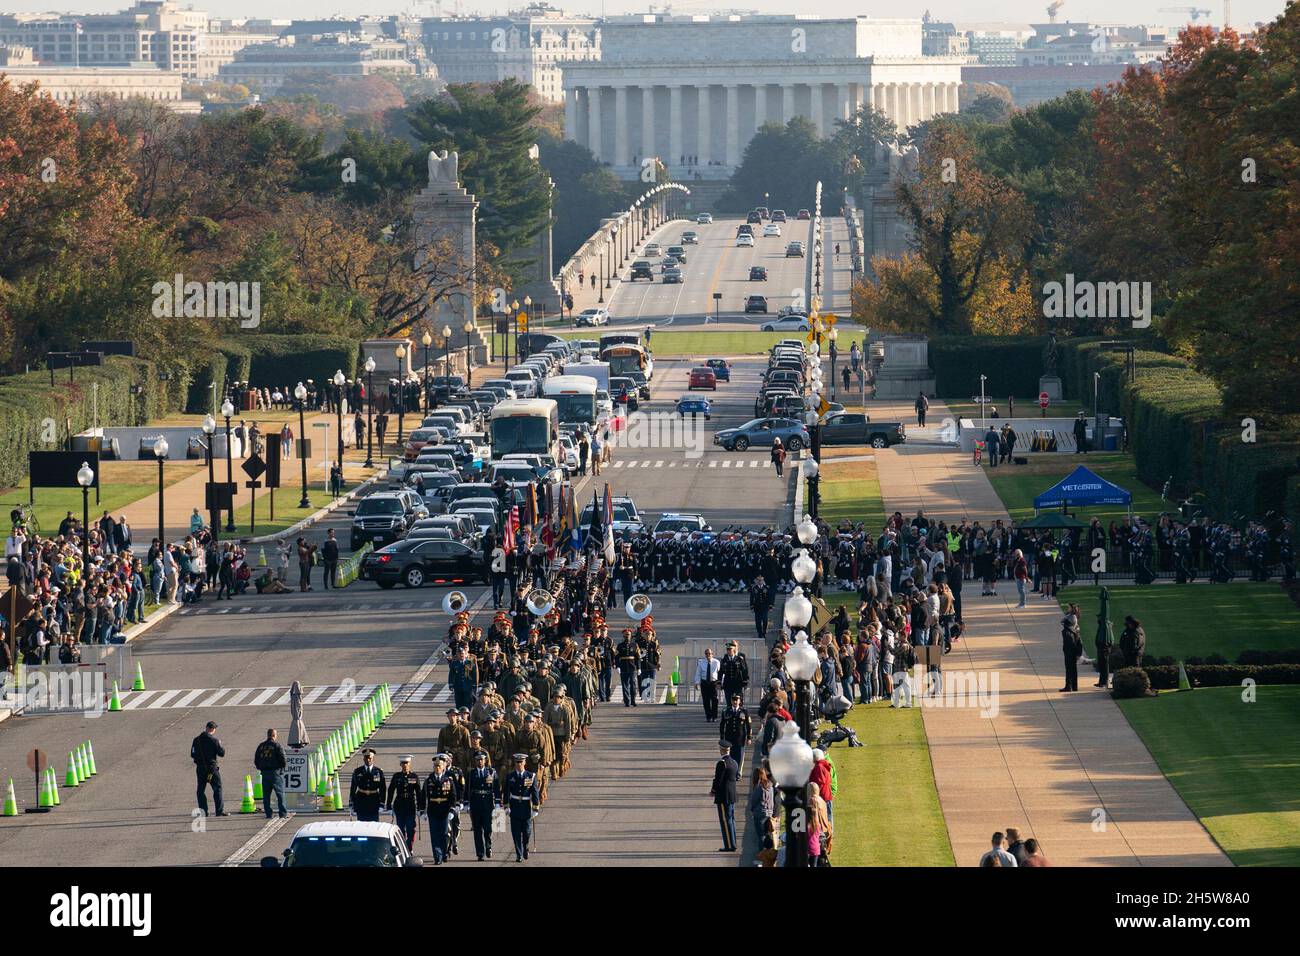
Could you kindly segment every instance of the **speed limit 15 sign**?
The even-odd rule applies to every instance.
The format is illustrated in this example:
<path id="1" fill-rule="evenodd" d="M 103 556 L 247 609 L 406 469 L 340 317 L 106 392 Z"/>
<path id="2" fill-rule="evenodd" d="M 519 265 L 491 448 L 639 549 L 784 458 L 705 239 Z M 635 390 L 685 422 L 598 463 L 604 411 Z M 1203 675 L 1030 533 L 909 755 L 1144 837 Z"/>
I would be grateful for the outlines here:
<path id="1" fill-rule="evenodd" d="M 284 771 L 284 788 L 287 793 L 305 793 L 309 791 L 308 753 L 306 751 L 286 753 L 286 767 Z"/>

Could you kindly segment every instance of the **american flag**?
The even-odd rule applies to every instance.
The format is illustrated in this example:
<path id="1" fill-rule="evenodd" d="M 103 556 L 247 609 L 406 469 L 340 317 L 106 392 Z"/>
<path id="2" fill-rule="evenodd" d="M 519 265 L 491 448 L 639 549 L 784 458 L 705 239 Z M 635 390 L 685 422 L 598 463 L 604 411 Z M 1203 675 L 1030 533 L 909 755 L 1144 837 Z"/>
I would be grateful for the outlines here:
<path id="1" fill-rule="evenodd" d="M 516 529 L 519 523 L 519 510 L 517 505 L 512 507 L 505 523 L 505 528 L 503 538 L 503 548 L 508 552 L 514 551 L 516 547 Z"/>
<path id="2" fill-rule="evenodd" d="M 613 531 L 613 509 L 610 485 L 606 482 L 604 488 L 603 508 L 604 532 L 603 550 L 607 563 L 612 564 L 615 557 L 615 551 Z"/>

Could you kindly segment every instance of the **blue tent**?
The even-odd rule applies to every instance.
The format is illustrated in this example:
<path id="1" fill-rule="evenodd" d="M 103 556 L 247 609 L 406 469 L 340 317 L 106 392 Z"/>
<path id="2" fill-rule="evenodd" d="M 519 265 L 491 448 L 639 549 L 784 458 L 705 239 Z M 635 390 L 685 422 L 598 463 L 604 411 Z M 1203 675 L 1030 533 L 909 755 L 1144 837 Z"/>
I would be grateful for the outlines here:
<path id="1" fill-rule="evenodd" d="M 1069 505 L 1083 507 L 1098 505 L 1120 505 L 1131 506 L 1132 496 L 1128 491 L 1097 475 L 1084 466 L 1079 466 L 1068 476 L 1035 498 L 1034 507 L 1038 509 Z"/>

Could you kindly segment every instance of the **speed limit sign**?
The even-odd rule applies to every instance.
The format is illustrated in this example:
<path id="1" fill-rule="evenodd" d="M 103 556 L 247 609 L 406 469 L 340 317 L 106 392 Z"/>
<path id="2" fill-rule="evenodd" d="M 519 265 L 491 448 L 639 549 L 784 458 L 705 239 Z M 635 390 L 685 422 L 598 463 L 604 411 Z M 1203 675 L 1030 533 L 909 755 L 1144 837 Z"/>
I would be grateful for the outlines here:
<path id="1" fill-rule="evenodd" d="M 286 753 L 286 766 L 284 772 L 284 788 L 287 793 L 307 793 L 309 789 L 308 753 L 304 751 L 291 751 Z"/>

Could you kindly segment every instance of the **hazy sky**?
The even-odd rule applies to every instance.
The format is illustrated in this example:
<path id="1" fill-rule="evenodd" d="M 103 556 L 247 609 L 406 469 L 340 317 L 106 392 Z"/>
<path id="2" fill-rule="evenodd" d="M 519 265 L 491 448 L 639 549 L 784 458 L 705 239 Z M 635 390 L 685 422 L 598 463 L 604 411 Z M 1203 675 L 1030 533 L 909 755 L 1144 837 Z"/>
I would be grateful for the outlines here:
<path id="1" fill-rule="evenodd" d="M 921 15 L 927 8 L 936 19 L 968 21 L 992 20 L 1022 22 L 1045 22 L 1047 0 L 896 0 L 890 3 L 866 3 L 861 0 L 752 0 L 732 4 L 725 0 L 682 0 L 674 6 L 679 14 L 731 7 L 768 13 L 798 12 L 829 17 L 858 15 L 904 17 Z M 412 13 L 431 15 L 439 5 L 430 3 L 407 3 L 400 0 L 255 0 L 181 0 L 183 6 L 193 6 L 220 17 L 268 16 L 306 18 L 336 15 Z M 1180 7 L 1184 4 L 1165 0 L 1066 0 L 1059 17 L 1079 20 L 1176 25 L 1187 18 L 1178 14 L 1159 12 L 1162 7 Z M 131 0 L 0 0 L 0 12 L 24 12 L 53 10 L 92 13 L 117 11 L 130 5 Z M 647 11 L 647 2 L 628 0 L 552 0 L 553 5 L 576 13 L 609 14 Z M 1284 8 L 1286 0 L 1236 0 L 1231 4 L 1233 25 L 1241 26 L 1274 19 Z M 447 0 L 441 5 L 444 13 L 500 13 L 524 5 L 524 0 L 503 3 L 496 0 Z M 1207 4 L 1201 6 L 1213 10 L 1208 22 L 1222 23 L 1222 0 Z"/>

